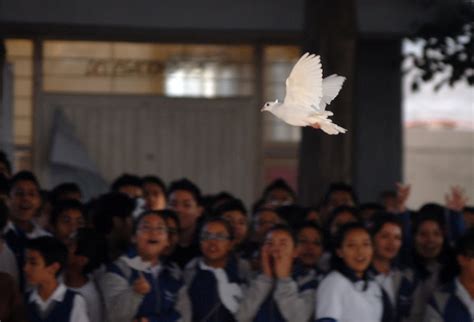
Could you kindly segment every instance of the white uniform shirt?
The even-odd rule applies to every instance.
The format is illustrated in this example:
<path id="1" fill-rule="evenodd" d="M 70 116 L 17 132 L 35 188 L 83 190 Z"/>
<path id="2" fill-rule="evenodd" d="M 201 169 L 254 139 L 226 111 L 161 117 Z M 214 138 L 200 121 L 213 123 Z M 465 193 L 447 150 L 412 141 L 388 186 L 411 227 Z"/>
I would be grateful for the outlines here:
<path id="1" fill-rule="evenodd" d="M 54 301 L 58 302 L 62 302 L 66 293 L 67 289 L 65 285 L 61 283 L 58 286 L 50 297 L 45 301 L 41 298 L 36 289 L 32 291 L 32 292 L 29 298 L 29 302 L 35 302 L 41 315 L 43 314 L 48 310 L 50 306 Z M 71 312 L 70 318 L 69 322 L 90 322 L 87 312 L 86 304 L 82 296 L 76 294 L 74 298 L 73 306 Z"/>
<path id="2" fill-rule="evenodd" d="M 18 281 L 18 273 L 19 273 L 15 256 L 4 240 L 0 240 L 0 272 L 4 272 L 9 274 L 14 278 L 17 283 Z"/>
<path id="3" fill-rule="evenodd" d="M 365 282 L 363 281 L 353 282 L 337 271 L 333 271 L 322 280 L 317 290 L 316 301 L 316 320 L 326 318 L 331 318 L 339 322 L 382 322 L 383 306 L 382 292 L 379 285 L 373 281 L 369 281 L 365 290 L 363 289 Z"/>
<path id="4" fill-rule="evenodd" d="M 103 303 L 97 288 L 95 284 L 91 279 L 85 285 L 79 288 L 74 288 L 70 287 L 68 288 L 80 294 L 85 300 L 87 307 L 88 314 L 89 320 L 93 322 L 98 321 L 104 321 L 103 314 Z"/>
<path id="5" fill-rule="evenodd" d="M 375 280 L 382 288 L 387 294 L 390 300 L 392 305 L 396 306 L 396 295 L 394 279 L 394 273 L 395 272 L 391 271 L 387 274 L 383 273 L 381 273 L 375 276 Z"/>
<path id="6" fill-rule="evenodd" d="M 468 309 L 473 320 L 474 322 L 474 298 L 471 298 L 470 294 L 468 292 L 465 288 L 460 282 L 458 278 L 456 278 L 455 281 L 456 291 L 456 295 L 461 301 Z"/>

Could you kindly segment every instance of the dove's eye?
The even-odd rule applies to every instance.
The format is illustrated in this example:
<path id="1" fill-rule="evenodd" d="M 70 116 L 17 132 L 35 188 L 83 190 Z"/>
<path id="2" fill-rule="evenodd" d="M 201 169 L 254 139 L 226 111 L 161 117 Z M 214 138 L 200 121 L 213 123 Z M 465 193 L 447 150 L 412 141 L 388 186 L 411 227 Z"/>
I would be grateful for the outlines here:
<path id="1" fill-rule="evenodd" d="M 268 103 L 264 106 L 269 106 L 271 104 Z"/>

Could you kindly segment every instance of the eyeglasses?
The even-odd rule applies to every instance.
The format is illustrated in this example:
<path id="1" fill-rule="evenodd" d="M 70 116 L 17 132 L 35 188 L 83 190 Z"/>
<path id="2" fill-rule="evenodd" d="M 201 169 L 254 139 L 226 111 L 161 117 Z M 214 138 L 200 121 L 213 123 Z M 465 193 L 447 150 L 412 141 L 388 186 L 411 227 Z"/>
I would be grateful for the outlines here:
<path id="1" fill-rule="evenodd" d="M 168 231 L 167 227 L 161 226 L 154 227 L 148 226 L 139 226 L 138 229 L 139 231 L 147 233 L 151 233 L 155 231 L 159 233 L 165 233 Z"/>
<path id="2" fill-rule="evenodd" d="M 200 234 L 200 240 L 203 241 L 215 240 L 218 241 L 224 241 L 231 240 L 230 236 L 217 233 L 217 234 L 205 232 L 204 232 Z"/>

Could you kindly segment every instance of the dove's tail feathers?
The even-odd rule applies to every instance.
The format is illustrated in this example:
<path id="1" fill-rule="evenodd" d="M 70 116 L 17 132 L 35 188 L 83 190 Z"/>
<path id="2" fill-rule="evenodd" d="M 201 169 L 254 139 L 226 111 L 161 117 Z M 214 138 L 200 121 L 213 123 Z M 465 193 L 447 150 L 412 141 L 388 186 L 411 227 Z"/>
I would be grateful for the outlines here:
<path id="1" fill-rule="evenodd" d="M 326 105 L 330 104 L 332 101 L 338 94 L 341 89 L 344 82 L 346 78 L 342 76 L 336 75 L 338 74 L 333 74 L 323 79 L 322 85 L 323 89 L 323 95 L 321 101 L 325 105 L 321 104 L 321 105 L 325 106 L 321 109 L 324 109 Z"/>
<path id="2" fill-rule="evenodd" d="M 326 133 L 332 135 L 336 135 L 340 133 L 346 133 L 347 131 L 347 130 L 331 122 L 322 122 L 324 123 L 320 123 L 320 128 Z"/>

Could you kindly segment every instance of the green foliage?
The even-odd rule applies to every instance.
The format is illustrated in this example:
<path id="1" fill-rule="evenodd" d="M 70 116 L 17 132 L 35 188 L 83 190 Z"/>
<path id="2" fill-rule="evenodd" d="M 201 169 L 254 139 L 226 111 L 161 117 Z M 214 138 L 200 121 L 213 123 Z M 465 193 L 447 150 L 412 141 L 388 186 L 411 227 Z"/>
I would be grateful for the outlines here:
<path id="1" fill-rule="evenodd" d="M 465 0 L 449 7 L 439 7 L 438 18 L 431 23 L 421 26 L 414 36 L 409 38 L 422 44 L 422 48 L 421 53 L 410 53 L 405 58 L 408 62 L 409 70 L 413 76 L 411 83 L 412 90 L 416 91 L 422 82 L 432 82 L 436 74 L 443 75 L 442 79 L 435 84 L 434 89 L 437 90 L 446 85 L 453 86 L 456 82 L 465 81 L 470 85 L 474 87 L 474 3 L 469 0 Z"/>

